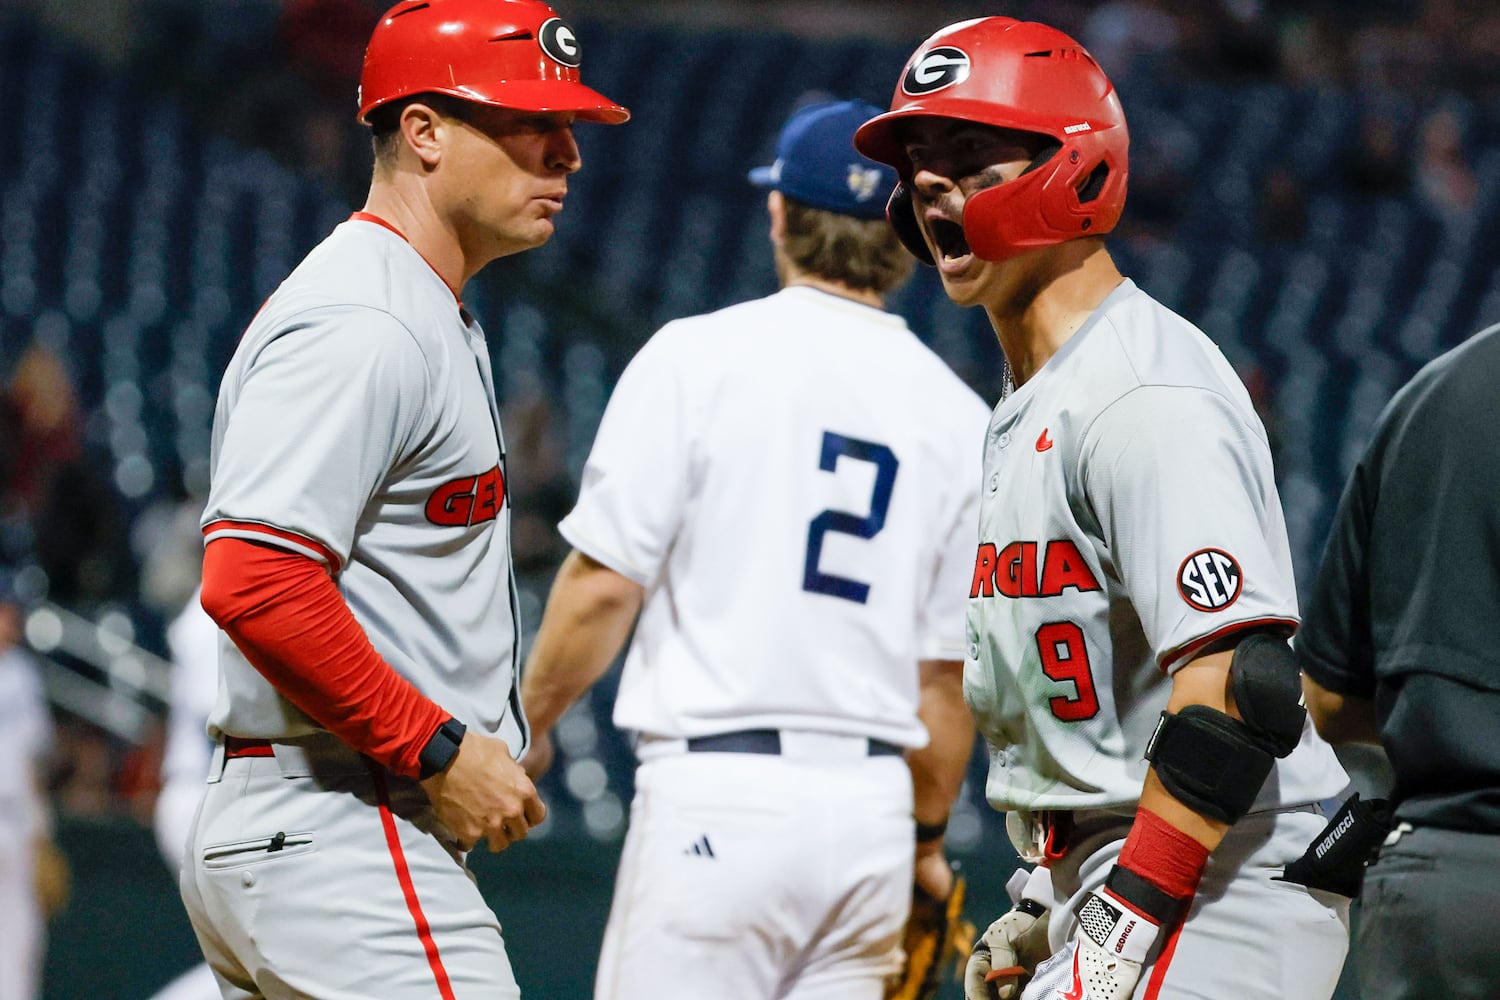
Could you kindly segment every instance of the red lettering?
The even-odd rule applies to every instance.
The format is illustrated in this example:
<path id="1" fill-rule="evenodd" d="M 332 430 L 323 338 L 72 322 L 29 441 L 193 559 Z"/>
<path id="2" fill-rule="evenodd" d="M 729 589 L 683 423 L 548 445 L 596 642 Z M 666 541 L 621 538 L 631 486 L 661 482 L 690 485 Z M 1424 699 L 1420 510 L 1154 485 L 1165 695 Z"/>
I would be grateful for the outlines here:
<path id="1" fill-rule="evenodd" d="M 426 504 L 425 513 L 429 522 L 441 526 L 467 526 L 473 509 L 475 477 L 466 477 L 445 483 L 434 491 Z"/>
<path id="2" fill-rule="evenodd" d="M 1023 584 L 1021 574 L 1023 562 L 1022 552 L 1025 542 L 1012 542 L 999 552 L 996 572 L 996 585 L 1001 594 L 1008 597 L 1019 597 L 1023 595 Z"/>
<path id="3" fill-rule="evenodd" d="M 1102 589 L 1075 544 L 1071 540 L 1051 540 L 1047 545 L 1040 586 L 1040 595 L 1045 597 L 1058 596 L 1069 586 L 1084 592 L 1095 591 Z"/>
<path id="4" fill-rule="evenodd" d="M 498 513 L 498 486 L 500 477 L 498 467 L 481 475 L 477 480 L 475 509 L 471 523 L 482 523 L 494 519 Z"/>
<path id="5" fill-rule="evenodd" d="M 979 546 L 969 597 L 993 597 L 997 591 L 1004 597 L 1056 597 L 1069 587 L 1086 592 L 1102 590 L 1076 543 L 1063 539 L 1047 542 L 1040 575 L 1038 571 L 1039 543 L 1030 541 L 1013 541 L 997 551 L 994 544 L 986 542 Z"/>
<path id="6" fill-rule="evenodd" d="M 996 567 L 996 547 L 991 543 L 981 543 L 978 549 L 970 595 L 971 599 L 981 596 L 990 597 L 994 596 L 994 579 Z"/>
<path id="7" fill-rule="evenodd" d="M 430 496 L 425 506 L 425 515 L 430 523 L 441 526 L 456 527 L 479 524 L 496 519 L 505 502 L 505 482 L 503 473 L 498 466 L 478 476 L 461 477 L 439 486 Z"/>
<path id="8" fill-rule="evenodd" d="M 1021 579 L 1023 587 L 1022 596 L 1032 597 L 1038 595 L 1037 582 L 1037 563 L 1038 545 L 1034 542 L 1022 542 L 1022 551 Z"/>

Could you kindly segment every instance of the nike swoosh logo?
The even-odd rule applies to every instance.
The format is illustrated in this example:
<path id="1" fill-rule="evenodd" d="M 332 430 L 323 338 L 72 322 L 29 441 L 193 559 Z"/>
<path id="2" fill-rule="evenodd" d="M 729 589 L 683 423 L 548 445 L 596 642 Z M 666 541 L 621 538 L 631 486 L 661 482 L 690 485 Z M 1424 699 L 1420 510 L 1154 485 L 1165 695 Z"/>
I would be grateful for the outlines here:
<path id="1" fill-rule="evenodd" d="M 1037 452 L 1044 452 L 1051 449 L 1055 444 L 1048 436 L 1048 431 L 1045 427 L 1037 439 L 1035 447 Z"/>
<path id="2" fill-rule="evenodd" d="M 1059 991 L 1059 996 L 1064 1000 L 1083 1000 L 1084 992 L 1079 965 L 1079 953 L 1075 950 L 1073 965 L 1073 981 L 1070 989 L 1065 993 Z"/>

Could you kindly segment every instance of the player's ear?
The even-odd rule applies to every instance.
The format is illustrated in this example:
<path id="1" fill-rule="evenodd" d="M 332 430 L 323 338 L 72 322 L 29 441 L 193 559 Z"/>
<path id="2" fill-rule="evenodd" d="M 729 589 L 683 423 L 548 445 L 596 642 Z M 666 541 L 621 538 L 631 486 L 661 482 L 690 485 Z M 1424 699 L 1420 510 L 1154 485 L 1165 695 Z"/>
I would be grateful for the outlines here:
<path id="1" fill-rule="evenodd" d="M 399 121 L 399 128 L 405 145 L 412 150 L 426 168 L 435 167 L 441 158 L 443 135 L 449 124 L 441 113 L 431 106 L 420 101 L 413 101 L 403 108 Z"/>
<path id="2" fill-rule="evenodd" d="M 770 218 L 770 239 L 774 245 L 780 245 L 785 235 L 786 214 L 785 209 L 785 202 L 781 192 L 772 189 L 767 195 L 767 205 Z"/>

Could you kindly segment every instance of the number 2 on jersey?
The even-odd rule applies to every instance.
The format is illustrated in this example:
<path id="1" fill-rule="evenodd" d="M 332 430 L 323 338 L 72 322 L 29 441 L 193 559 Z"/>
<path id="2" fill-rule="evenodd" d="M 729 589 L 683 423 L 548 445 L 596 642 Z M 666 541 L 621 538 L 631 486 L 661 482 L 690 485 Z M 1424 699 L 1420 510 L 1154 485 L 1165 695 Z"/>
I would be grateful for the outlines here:
<path id="1" fill-rule="evenodd" d="M 1071 682 L 1076 690 L 1073 696 L 1062 695 L 1049 699 L 1049 706 L 1055 717 L 1062 721 L 1081 721 L 1095 717 L 1099 709 L 1098 698 L 1094 686 L 1084 633 L 1078 625 L 1071 621 L 1045 623 L 1039 627 L 1035 636 L 1043 672 L 1051 679 L 1058 682 Z"/>
<path id="2" fill-rule="evenodd" d="M 891 449 L 884 445 L 824 431 L 819 466 L 823 471 L 834 472 L 840 456 L 872 464 L 877 468 L 868 516 L 863 517 L 845 511 L 826 509 L 813 518 L 809 525 L 804 571 L 803 589 L 864 604 L 868 598 L 869 584 L 821 571 L 819 564 L 825 534 L 829 532 L 847 534 L 862 539 L 871 539 L 883 529 L 899 463 Z"/>

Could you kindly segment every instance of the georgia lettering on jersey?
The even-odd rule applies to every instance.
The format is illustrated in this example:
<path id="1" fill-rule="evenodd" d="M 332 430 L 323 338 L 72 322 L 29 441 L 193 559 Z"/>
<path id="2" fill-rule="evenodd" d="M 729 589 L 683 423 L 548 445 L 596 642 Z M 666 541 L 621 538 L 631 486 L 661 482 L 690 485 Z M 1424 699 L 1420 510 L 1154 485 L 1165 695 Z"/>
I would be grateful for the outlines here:
<path id="1" fill-rule="evenodd" d="M 1068 539 L 1056 539 L 1041 543 L 1030 541 L 1014 541 L 998 549 L 993 543 L 984 542 L 979 545 L 969 597 L 993 596 L 997 592 L 1007 597 L 1056 597 L 1069 587 L 1084 591 L 1094 591 L 1102 589 L 1076 544 Z M 1038 569 L 1038 552 L 1044 554 Z"/>
<path id="2" fill-rule="evenodd" d="M 432 493 L 425 506 L 425 514 L 428 521 L 437 526 L 471 526 L 494 520 L 505 503 L 505 479 L 502 469 L 498 466 L 480 475 L 461 477 L 445 483 Z"/>

